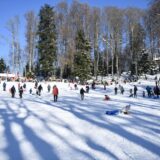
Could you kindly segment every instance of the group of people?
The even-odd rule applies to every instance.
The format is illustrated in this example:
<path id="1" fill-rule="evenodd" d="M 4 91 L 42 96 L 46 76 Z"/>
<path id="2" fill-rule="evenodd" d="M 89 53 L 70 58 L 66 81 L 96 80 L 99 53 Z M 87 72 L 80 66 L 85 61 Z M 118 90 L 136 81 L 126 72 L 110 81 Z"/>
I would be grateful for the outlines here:
<path id="1" fill-rule="evenodd" d="M 23 94 L 26 89 L 26 85 L 25 82 L 22 86 L 19 82 L 18 85 L 18 89 L 19 97 L 22 98 L 23 96 Z M 54 100 L 54 102 L 57 102 L 58 96 L 59 91 L 56 85 L 54 85 L 52 91 L 53 96 Z M 41 84 L 39 86 L 37 81 L 36 80 L 34 88 L 36 89 L 36 94 L 40 96 L 41 96 L 41 91 L 42 93 L 43 88 Z M 14 98 L 16 93 L 16 89 L 15 85 L 12 85 L 12 86 L 9 90 L 11 94 L 11 97 Z M 7 83 L 5 82 L 3 82 L 3 91 L 7 91 L 6 90 Z M 49 94 L 51 90 L 51 86 L 49 83 L 47 87 L 48 92 Z M 30 95 L 31 94 L 32 94 L 33 91 L 31 87 L 29 90 Z"/>
<path id="2" fill-rule="evenodd" d="M 134 85 L 133 89 L 130 89 L 129 92 L 130 93 L 129 97 L 137 97 L 137 93 L 138 89 L 136 85 Z M 119 88 L 116 86 L 115 85 L 114 92 L 116 96 L 118 92 L 118 88 L 119 89 L 121 94 L 123 95 L 125 91 L 123 86 L 121 85 L 119 85 Z"/>
<path id="3" fill-rule="evenodd" d="M 147 86 L 146 88 L 146 92 L 147 90 L 148 97 L 152 97 L 152 95 L 156 95 L 157 97 L 158 98 L 160 94 L 160 88 L 156 82 L 156 86 L 152 88 L 153 87 Z M 90 88 L 88 83 L 86 83 L 85 88 L 85 90 L 83 86 L 80 90 L 80 94 L 81 100 L 84 100 L 84 95 L 85 93 L 89 93 Z M 18 87 L 19 97 L 22 98 L 23 94 L 26 89 L 26 84 L 20 85 L 20 83 L 18 83 Z M 117 86 L 117 84 L 116 83 L 114 90 L 114 94 L 117 95 L 119 90 L 122 95 L 124 94 L 125 90 L 123 86 L 121 85 Z M 34 87 L 36 90 L 36 94 L 40 96 L 43 89 L 42 85 L 40 84 L 36 81 Z M 54 102 L 57 102 L 58 98 L 58 89 L 56 85 L 54 85 L 52 89 L 53 99 L 54 97 Z M 132 90 L 131 88 L 129 91 L 129 97 L 137 97 L 137 93 L 138 89 L 136 85 L 134 85 Z M 10 88 L 10 92 L 13 99 L 15 97 L 16 89 L 14 85 Z M 48 93 L 52 92 L 51 91 L 51 85 L 49 84 L 48 83 L 47 88 Z M 3 84 L 3 91 L 6 91 L 6 87 L 7 85 L 5 81 Z M 93 90 L 97 87 L 95 87 L 95 83 L 94 81 L 91 85 L 91 87 Z M 107 95 L 106 94 L 104 100 L 110 100 L 110 97 Z M 78 88 L 76 82 L 74 85 L 75 90 L 79 89 Z M 32 88 L 30 88 L 29 93 L 32 94 Z M 105 83 L 104 89 L 106 90 L 106 86 L 109 85 Z M 145 97 L 145 91 L 143 91 L 143 97 Z"/>
<path id="4" fill-rule="evenodd" d="M 58 98 L 59 91 L 57 86 L 55 85 L 54 85 L 52 90 L 53 98 L 54 98 L 54 102 L 57 102 Z M 39 86 L 37 81 L 36 80 L 35 84 L 36 94 L 40 96 L 41 96 L 41 92 L 43 89 L 42 85 L 40 84 Z M 48 93 L 50 93 L 51 89 L 51 85 L 49 84 L 48 83 L 47 88 Z"/>
<path id="5" fill-rule="evenodd" d="M 84 100 L 84 93 L 89 93 L 90 86 L 89 88 L 89 86 L 87 82 L 86 86 L 86 90 L 84 90 L 83 86 L 80 90 L 81 100 Z M 94 89 L 96 88 L 91 88 Z M 95 87 L 95 86 L 94 85 L 94 87 Z"/>
<path id="6" fill-rule="evenodd" d="M 155 95 L 157 99 L 158 97 L 159 99 L 160 92 L 160 88 L 156 83 L 155 87 L 151 88 L 153 87 L 147 86 L 146 88 L 147 94 L 149 98 Z M 143 97 L 147 96 L 145 95 L 145 91 L 143 91 Z"/>

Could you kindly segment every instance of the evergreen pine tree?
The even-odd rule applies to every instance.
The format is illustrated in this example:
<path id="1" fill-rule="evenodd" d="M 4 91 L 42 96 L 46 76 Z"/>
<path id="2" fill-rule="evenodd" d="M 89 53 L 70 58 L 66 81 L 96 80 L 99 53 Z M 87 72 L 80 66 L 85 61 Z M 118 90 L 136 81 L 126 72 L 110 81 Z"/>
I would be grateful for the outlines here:
<path id="1" fill-rule="evenodd" d="M 83 31 L 81 30 L 80 29 L 77 33 L 76 40 L 75 38 L 76 48 L 76 52 L 74 58 L 74 75 L 79 77 L 80 81 L 83 84 L 89 77 L 90 79 L 91 71 L 91 60 L 90 55 L 91 47 L 88 40 L 86 39 Z"/>
<path id="2" fill-rule="evenodd" d="M 45 77 L 49 76 L 53 73 L 54 65 L 56 61 L 57 58 L 56 53 L 57 48 L 56 47 L 56 34 L 55 17 L 55 13 L 52 7 L 46 4 L 46 5 L 42 7 L 39 14 L 39 18 L 38 33 L 37 33 L 39 38 L 37 47 L 38 49 L 39 59 L 40 73 Z"/>
<path id="3" fill-rule="evenodd" d="M 158 69 L 156 63 L 154 61 L 150 60 L 149 59 L 149 54 L 147 52 L 143 51 L 141 58 L 138 64 L 139 65 L 138 70 L 139 74 L 146 74 L 146 73 L 150 74 L 151 72 L 151 74 L 156 73 Z"/>
<path id="4" fill-rule="evenodd" d="M 159 67 L 155 61 L 153 60 L 151 61 L 150 62 L 150 74 L 152 75 L 158 73 L 159 69 Z"/>
<path id="5" fill-rule="evenodd" d="M 3 58 L 1 58 L 0 61 L 0 73 L 4 73 L 6 69 L 6 65 Z"/>
<path id="6" fill-rule="evenodd" d="M 139 74 L 144 74 L 149 73 L 150 69 L 150 62 L 148 58 L 148 54 L 147 53 L 143 53 L 140 60 L 138 64 L 139 64 L 138 70 Z"/>

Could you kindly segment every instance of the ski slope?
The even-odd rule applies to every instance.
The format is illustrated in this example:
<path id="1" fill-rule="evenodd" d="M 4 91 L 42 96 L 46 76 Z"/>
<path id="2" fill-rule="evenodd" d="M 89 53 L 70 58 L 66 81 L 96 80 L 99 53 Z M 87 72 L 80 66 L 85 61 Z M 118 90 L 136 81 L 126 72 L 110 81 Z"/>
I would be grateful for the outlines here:
<path id="1" fill-rule="evenodd" d="M 50 83 L 52 87 L 55 84 L 59 87 L 59 95 L 58 102 L 53 102 L 53 97 L 51 93 L 47 93 L 47 87 L 48 83 L 41 83 L 43 87 L 42 96 L 37 96 L 34 89 L 32 95 L 29 94 L 29 89 L 34 87 L 34 83 L 27 83 L 27 88 L 21 100 L 16 92 L 16 97 L 12 99 L 8 89 L 14 84 L 17 89 L 19 83 L 15 82 L 7 82 L 7 92 L 2 91 L 2 81 L 0 85 L 0 160 L 160 160 L 160 99 L 146 98 L 142 98 L 142 92 L 147 84 L 154 85 L 154 81 L 141 81 L 141 83 L 135 83 L 138 87 L 138 98 L 133 98 L 129 97 L 129 89 L 133 87 L 134 83 L 128 84 L 123 84 L 125 90 L 125 94 L 114 95 L 114 85 L 110 86 L 107 86 L 107 91 L 103 90 L 103 86 L 97 86 L 96 90 L 90 90 L 89 94 L 86 93 L 83 101 L 80 100 L 79 90 L 75 91 L 72 83 L 69 88 L 68 83 Z M 108 110 L 121 109 L 128 104 L 132 105 L 129 115 L 121 114 L 111 116 L 104 114 Z M 103 100 L 105 93 L 111 97 L 111 101 L 105 101 Z M 79 89 L 82 87 L 78 85 Z"/>

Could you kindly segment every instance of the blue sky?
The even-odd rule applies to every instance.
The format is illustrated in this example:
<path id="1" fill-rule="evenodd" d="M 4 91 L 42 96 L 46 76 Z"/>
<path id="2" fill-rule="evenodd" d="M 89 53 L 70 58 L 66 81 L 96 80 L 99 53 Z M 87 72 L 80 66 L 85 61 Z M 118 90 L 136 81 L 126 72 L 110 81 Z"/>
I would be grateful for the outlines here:
<path id="1" fill-rule="evenodd" d="M 22 44 L 24 44 L 24 28 L 25 30 L 24 23 L 24 15 L 27 11 L 32 10 L 34 10 L 37 14 L 39 10 L 45 3 L 47 3 L 54 6 L 55 5 L 60 2 L 62 1 L 60 0 L 0 0 L 0 58 L 2 57 L 5 58 L 6 61 L 8 61 L 9 55 L 8 57 L 9 50 L 9 46 L 7 42 L 1 38 L 1 36 L 7 36 L 8 34 L 8 32 L 5 26 L 8 20 L 17 15 L 20 17 L 20 39 Z M 91 6 L 103 7 L 106 6 L 116 6 L 120 8 L 133 7 L 143 8 L 147 8 L 149 0 L 78 0 L 83 3 L 87 3 Z M 71 3 L 73 1 L 71 0 L 65 0 L 69 3 Z"/>

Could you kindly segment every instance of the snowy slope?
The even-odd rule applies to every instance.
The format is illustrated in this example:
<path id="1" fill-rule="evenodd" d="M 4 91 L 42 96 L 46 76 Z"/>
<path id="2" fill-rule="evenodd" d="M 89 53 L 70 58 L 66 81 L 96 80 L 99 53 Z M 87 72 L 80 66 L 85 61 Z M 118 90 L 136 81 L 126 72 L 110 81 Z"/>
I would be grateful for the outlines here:
<path id="1" fill-rule="evenodd" d="M 74 90 L 73 84 L 69 87 L 68 83 L 51 83 L 51 85 L 57 84 L 60 93 L 59 98 L 57 103 L 53 102 L 53 98 L 51 93 L 47 93 L 47 83 L 41 83 L 43 87 L 42 96 L 30 95 L 28 91 L 30 88 L 34 88 L 34 83 L 27 83 L 27 89 L 23 95 L 23 99 L 19 99 L 18 93 L 16 93 L 16 98 L 12 99 L 9 92 L 9 88 L 14 84 L 17 89 L 18 83 L 8 82 L 6 92 L 2 92 L 2 82 L 0 85 L 0 160 L 160 160 L 160 99 L 156 99 L 142 98 L 142 92 L 146 85 L 149 84 L 154 85 L 154 82 L 142 81 L 138 85 L 138 98 L 129 98 L 129 89 L 133 87 L 134 83 L 128 84 L 123 84 L 125 91 L 124 95 L 119 94 L 115 96 L 113 90 L 114 86 L 108 86 L 106 91 L 103 90 L 103 86 L 98 86 L 96 90 L 90 90 L 90 94 L 85 94 L 84 102 L 80 100 L 79 90 Z M 120 114 L 113 116 L 108 116 L 105 114 L 106 110 L 119 109 L 123 108 L 127 104 L 131 104 L 131 110 L 129 115 Z M 104 101 L 103 99 L 105 94 L 107 94 L 111 97 L 111 101 Z"/>

